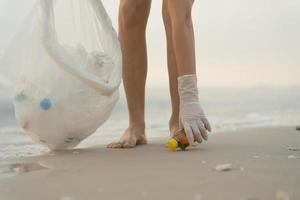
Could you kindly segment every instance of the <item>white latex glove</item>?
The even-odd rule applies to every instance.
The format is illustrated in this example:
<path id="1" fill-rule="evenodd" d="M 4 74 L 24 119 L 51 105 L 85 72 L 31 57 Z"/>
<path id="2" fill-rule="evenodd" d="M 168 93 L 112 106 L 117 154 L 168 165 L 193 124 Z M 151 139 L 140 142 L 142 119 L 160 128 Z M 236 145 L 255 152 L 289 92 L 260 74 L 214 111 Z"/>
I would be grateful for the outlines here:
<path id="1" fill-rule="evenodd" d="M 179 115 L 180 123 L 180 129 L 184 129 L 189 142 L 191 145 L 195 145 L 194 138 L 198 143 L 202 143 L 202 138 L 207 141 L 208 137 L 207 131 L 211 131 L 211 127 L 202 109 L 199 101 L 197 83 L 197 78 L 196 74 L 191 74 L 189 75 L 185 75 L 178 77 L 178 90 L 180 98 L 180 110 Z"/>

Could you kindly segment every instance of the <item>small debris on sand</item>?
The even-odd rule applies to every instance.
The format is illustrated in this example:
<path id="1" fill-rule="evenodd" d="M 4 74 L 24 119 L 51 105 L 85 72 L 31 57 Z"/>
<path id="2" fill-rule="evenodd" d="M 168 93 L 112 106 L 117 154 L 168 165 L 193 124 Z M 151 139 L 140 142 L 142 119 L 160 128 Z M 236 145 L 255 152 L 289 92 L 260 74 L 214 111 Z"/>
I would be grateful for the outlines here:
<path id="1" fill-rule="evenodd" d="M 98 187 L 97 192 L 101 193 L 105 191 L 104 190 L 103 188 L 99 188 Z"/>
<path id="2" fill-rule="evenodd" d="M 255 197 L 249 197 L 244 200 L 259 200 L 259 198 Z"/>
<path id="3" fill-rule="evenodd" d="M 296 129 L 298 131 L 300 131 L 300 126 L 297 126 Z"/>
<path id="4" fill-rule="evenodd" d="M 194 197 L 195 200 L 202 200 L 202 198 L 201 194 L 195 194 Z"/>
<path id="5" fill-rule="evenodd" d="M 288 194 L 286 192 L 282 191 L 278 191 L 276 194 L 276 200 L 290 200 L 290 198 Z"/>
<path id="6" fill-rule="evenodd" d="M 143 191 L 142 190 L 141 195 L 143 198 L 143 199 L 147 197 L 148 195 L 149 194 L 145 191 Z"/>
<path id="7" fill-rule="evenodd" d="M 220 164 L 215 167 L 215 170 L 220 171 L 231 171 L 232 169 L 232 164 L 228 163 L 226 164 Z"/>
<path id="8" fill-rule="evenodd" d="M 207 162 L 205 161 L 200 162 L 203 164 L 207 164 Z"/>
<path id="9" fill-rule="evenodd" d="M 299 148 L 290 146 L 285 148 L 288 150 L 291 151 L 299 151 Z"/>
<path id="10" fill-rule="evenodd" d="M 61 200 L 73 200 L 73 198 L 69 196 L 65 196 L 61 197 Z"/>
<path id="11" fill-rule="evenodd" d="M 260 158 L 258 155 L 254 155 L 253 158 L 257 159 Z"/>
<path id="12" fill-rule="evenodd" d="M 79 154 L 81 152 L 77 151 L 73 151 L 73 154 Z"/>
<path id="13" fill-rule="evenodd" d="M 246 169 L 244 167 L 240 167 L 240 171 L 244 171 Z"/>
<path id="14" fill-rule="evenodd" d="M 290 155 L 289 154 L 288 159 L 298 159 L 298 157 L 293 155 Z"/>

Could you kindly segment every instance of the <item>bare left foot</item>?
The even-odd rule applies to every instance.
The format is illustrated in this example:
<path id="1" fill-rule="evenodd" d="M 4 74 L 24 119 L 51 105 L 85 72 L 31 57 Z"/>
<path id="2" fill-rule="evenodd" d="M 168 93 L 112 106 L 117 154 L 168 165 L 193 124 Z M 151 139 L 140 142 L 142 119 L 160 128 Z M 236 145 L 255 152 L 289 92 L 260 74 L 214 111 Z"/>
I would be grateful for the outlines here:
<path id="1" fill-rule="evenodd" d="M 107 145 L 107 148 L 132 148 L 138 145 L 145 144 L 147 144 L 147 140 L 145 134 L 145 128 L 143 127 L 129 127 L 125 132 L 121 138 L 116 142 L 113 142 Z"/>

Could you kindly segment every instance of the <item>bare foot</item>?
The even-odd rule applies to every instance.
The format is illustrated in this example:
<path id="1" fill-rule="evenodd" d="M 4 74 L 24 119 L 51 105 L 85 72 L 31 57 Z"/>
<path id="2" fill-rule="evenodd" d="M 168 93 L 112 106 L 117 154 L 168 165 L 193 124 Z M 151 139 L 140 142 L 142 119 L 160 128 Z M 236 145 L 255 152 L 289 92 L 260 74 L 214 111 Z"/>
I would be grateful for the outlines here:
<path id="1" fill-rule="evenodd" d="M 107 148 L 132 148 L 138 145 L 145 144 L 147 144 L 147 140 L 145 134 L 145 128 L 143 127 L 129 127 L 125 132 L 121 138 L 117 142 L 113 142 L 107 145 Z"/>

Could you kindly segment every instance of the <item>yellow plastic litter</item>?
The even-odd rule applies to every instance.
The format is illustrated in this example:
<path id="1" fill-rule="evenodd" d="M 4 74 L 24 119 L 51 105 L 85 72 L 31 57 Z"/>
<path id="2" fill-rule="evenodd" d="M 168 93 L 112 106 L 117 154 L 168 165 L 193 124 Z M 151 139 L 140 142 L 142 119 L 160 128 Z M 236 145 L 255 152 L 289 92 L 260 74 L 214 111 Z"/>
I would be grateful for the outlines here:
<path id="1" fill-rule="evenodd" d="M 168 148 L 173 151 L 177 149 L 178 147 L 178 143 L 174 138 L 170 138 L 167 143 Z"/>
<path id="2" fill-rule="evenodd" d="M 167 146 L 169 150 L 174 151 L 179 148 L 179 149 L 183 151 L 186 150 L 186 149 L 189 145 L 189 143 L 185 133 L 184 130 L 179 130 L 175 132 L 172 138 L 169 139 L 167 143 Z"/>

